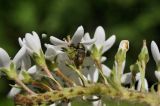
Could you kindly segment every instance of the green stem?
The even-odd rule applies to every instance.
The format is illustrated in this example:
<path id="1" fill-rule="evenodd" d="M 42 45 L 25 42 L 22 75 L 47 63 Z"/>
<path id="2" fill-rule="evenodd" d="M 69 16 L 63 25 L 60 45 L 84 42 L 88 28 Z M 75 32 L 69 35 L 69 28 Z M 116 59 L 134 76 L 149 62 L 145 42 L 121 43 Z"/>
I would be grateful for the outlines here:
<path id="1" fill-rule="evenodd" d="M 30 95 L 24 96 L 26 95 L 17 95 L 15 98 L 15 103 L 18 105 L 27 105 L 32 106 L 30 105 L 35 105 L 43 103 L 52 103 L 56 101 L 62 100 L 66 100 L 71 99 L 76 97 L 89 96 L 96 95 L 100 95 L 110 97 L 114 98 L 112 99 L 125 100 L 131 102 L 142 103 L 146 103 L 150 105 L 151 106 L 159 106 L 160 104 L 160 97 L 158 94 L 148 93 L 139 92 L 130 90 L 124 88 L 123 90 L 116 90 L 109 86 L 105 84 L 95 83 L 97 84 L 89 84 L 85 86 L 87 87 L 78 86 L 69 88 L 65 88 L 61 91 L 56 91 L 44 93 L 42 94 Z"/>
<path id="2" fill-rule="evenodd" d="M 95 63 L 100 73 L 100 74 L 104 80 L 105 84 L 108 84 L 108 82 L 104 74 L 103 73 L 102 66 L 99 60 L 95 60 Z"/>
<path id="3" fill-rule="evenodd" d="M 36 93 L 27 87 L 20 79 L 16 78 L 14 79 L 16 83 L 20 86 L 26 91 L 30 94 L 33 95 L 37 94 Z"/>
<path id="4" fill-rule="evenodd" d="M 61 90 L 63 88 L 59 82 L 55 79 L 50 71 L 46 65 L 40 67 L 45 71 L 49 78 L 51 78 L 57 85 L 59 90 Z"/>

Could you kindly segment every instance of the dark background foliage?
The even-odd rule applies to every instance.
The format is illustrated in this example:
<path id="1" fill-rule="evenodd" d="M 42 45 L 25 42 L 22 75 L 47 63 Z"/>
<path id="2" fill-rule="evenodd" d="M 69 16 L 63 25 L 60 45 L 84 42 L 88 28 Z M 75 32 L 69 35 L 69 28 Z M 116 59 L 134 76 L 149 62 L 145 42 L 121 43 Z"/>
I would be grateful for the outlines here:
<path id="1" fill-rule="evenodd" d="M 140 51 L 142 44 L 143 39 L 146 39 L 150 52 L 150 41 L 155 40 L 159 46 L 160 24 L 160 0 L 33 0 L 0 0 L 0 47 L 4 48 L 9 54 L 12 58 L 20 48 L 17 41 L 18 37 L 23 37 L 26 32 L 36 31 L 41 37 L 41 33 L 45 33 L 49 36 L 53 35 L 58 37 L 62 38 L 67 35 L 72 35 L 76 29 L 79 25 L 83 25 L 86 32 L 90 32 L 91 35 L 93 35 L 96 27 L 100 25 L 103 26 L 106 32 L 106 36 L 107 38 L 113 34 L 115 34 L 117 38 L 116 43 L 106 54 L 109 60 L 105 63 L 110 67 L 112 67 L 114 56 L 118 47 L 120 40 L 127 39 L 130 41 L 130 49 L 127 56 L 127 65 L 125 71 L 129 71 L 129 65 L 135 62 Z M 9 83 L 13 83 L 2 77 L 0 80 L 0 105 L 9 105 L 13 104 L 12 102 L 5 98 L 10 88 Z M 153 73 L 155 69 L 155 65 L 152 58 L 150 53 L 150 61 L 147 67 L 147 78 L 150 84 L 154 83 L 156 80 L 154 77 Z"/>

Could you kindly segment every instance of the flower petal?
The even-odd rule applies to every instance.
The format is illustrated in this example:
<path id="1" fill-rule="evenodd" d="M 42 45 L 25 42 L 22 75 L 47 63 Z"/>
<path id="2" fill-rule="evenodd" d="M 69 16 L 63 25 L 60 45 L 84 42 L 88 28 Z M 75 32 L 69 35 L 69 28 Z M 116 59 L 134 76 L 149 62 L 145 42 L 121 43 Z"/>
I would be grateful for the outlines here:
<path id="1" fill-rule="evenodd" d="M 16 66 L 18 69 L 21 65 L 22 60 L 24 56 L 26 53 L 26 47 L 24 45 L 18 52 L 13 59 L 13 61 L 16 65 Z"/>
<path id="2" fill-rule="evenodd" d="M 10 62 L 10 58 L 8 54 L 4 49 L 0 48 L 0 67 L 7 67 L 8 66 Z"/>
<path id="3" fill-rule="evenodd" d="M 137 91 L 141 91 L 142 84 L 141 79 L 138 81 L 137 90 Z M 145 91 L 149 92 L 148 91 L 148 83 L 146 79 L 147 78 L 144 79 Z"/>
<path id="4" fill-rule="evenodd" d="M 155 71 L 155 75 L 159 82 L 160 82 L 160 71 Z"/>
<path id="5" fill-rule="evenodd" d="M 136 81 L 137 81 L 141 79 L 141 75 L 140 72 L 138 72 L 135 77 Z"/>
<path id="6" fill-rule="evenodd" d="M 92 82 L 97 82 L 99 77 L 99 73 L 98 69 L 94 68 L 96 67 L 91 66 L 89 70 L 88 69 L 89 72 L 87 76 L 87 79 L 91 81 Z"/>
<path id="7" fill-rule="evenodd" d="M 85 33 L 82 40 L 86 41 L 91 39 L 89 33 Z"/>
<path id="8" fill-rule="evenodd" d="M 103 44 L 105 40 L 105 32 L 102 26 L 98 26 L 96 29 L 94 36 L 95 39 L 96 37 L 96 41 L 95 44 L 98 45 L 103 45 Z"/>
<path id="9" fill-rule="evenodd" d="M 102 106 L 102 100 L 96 100 L 98 101 L 93 101 L 92 104 L 92 106 Z M 93 96 L 93 99 L 97 99 L 98 97 L 97 96 Z"/>
<path id="10" fill-rule="evenodd" d="M 131 83 L 131 79 L 132 75 L 130 71 L 129 73 L 126 73 L 122 75 L 121 79 L 121 83 L 124 84 L 130 84 Z"/>
<path id="11" fill-rule="evenodd" d="M 103 62 L 107 60 L 107 57 L 103 56 L 101 58 L 101 62 Z"/>
<path id="12" fill-rule="evenodd" d="M 48 106 L 56 106 L 56 104 L 54 103 L 50 105 Z"/>
<path id="13" fill-rule="evenodd" d="M 50 37 L 50 42 L 55 45 L 57 46 L 58 45 L 67 45 L 67 42 L 61 40 L 53 36 Z"/>
<path id="14" fill-rule="evenodd" d="M 11 98 L 15 96 L 21 92 L 21 89 L 13 87 L 13 89 L 12 87 L 8 94 L 8 97 L 12 97 Z"/>
<path id="15" fill-rule="evenodd" d="M 33 36 L 35 40 L 35 43 L 39 46 L 37 47 L 41 48 L 41 44 L 40 39 L 38 35 L 35 31 L 32 31 Z"/>
<path id="16" fill-rule="evenodd" d="M 111 37 L 106 40 L 104 44 L 102 53 L 103 53 L 110 49 L 113 45 L 115 43 L 116 37 L 117 36 L 113 35 Z"/>
<path id="17" fill-rule="evenodd" d="M 102 68 L 103 72 L 106 77 L 109 77 L 111 73 L 111 69 L 109 69 L 106 65 L 102 64 Z"/>
<path id="18" fill-rule="evenodd" d="M 25 43 L 25 39 L 22 40 L 19 36 L 18 41 L 20 46 L 23 47 L 24 46 L 26 42 Z"/>
<path id="19" fill-rule="evenodd" d="M 160 53 L 157 45 L 153 40 L 151 43 L 151 49 L 152 55 L 156 63 L 157 65 L 159 61 L 160 63 Z"/>
<path id="20" fill-rule="evenodd" d="M 75 46 L 79 43 L 80 43 L 84 34 L 84 30 L 82 26 L 79 26 L 73 36 L 71 40 L 71 44 L 74 44 Z"/>
<path id="21" fill-rule="evenodd" d="M 41 49 L 41 45 L 39 37 L 36 33 L 33 32 L 34 35 L 29 34 L 31 33 L 26 33 L 25 37 L 26 45 L 30 50 L 28 51 L 30 52 L 34 52 L 39 53 Z"/>
<path id="22" fill-rule="evenodd" d="M 37 66 L 36 65 L 32 66 L 31 68 L 29 68 L 27 72 L 31 75 L 35 74 L 37 70 Z"/>
<path id="23" fill-rule="evenodd" d="M 21 69 L 28 70 L 31 66 L 31 60 L 30 56 L 26 53 L 23 58 L 22 61 L 21 65 Z"/>
<path id="24" fill-rule="evenodd" d="M 91 39 L 89 33 L 85 33 L 84 37 L 82 39 L 81 43 L 85 45 L 90 45 L 96 42 L 96 38 Z"/>
<path id="25" fill-rule="evenodd" d="M 62 51 L 61 52 L 59 47 L 48 44 L 45 44 L 45 46 L 47 49 L 45 53 L 46 60 L 47 59 L 52 61 L 53 60 L 54 60 L 56 55 L 60 53 L 64 53 Z"/>
<path id="26" fill-rule="evenodd" d="M 96 39 L 95 38 L 85 41 L 80 42 L 85 45 L 91 45 L 95 43 Z"/>

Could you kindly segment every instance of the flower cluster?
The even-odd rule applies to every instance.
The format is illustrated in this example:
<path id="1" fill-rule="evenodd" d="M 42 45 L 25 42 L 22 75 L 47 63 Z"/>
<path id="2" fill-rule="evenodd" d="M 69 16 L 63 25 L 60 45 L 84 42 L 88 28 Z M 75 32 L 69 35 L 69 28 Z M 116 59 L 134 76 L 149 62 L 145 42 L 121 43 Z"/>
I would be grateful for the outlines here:
<path id="1" fill-rule="evenodd" d="M 64 88 L 69 88 L 79 86 L 86 87 L 90 84 L 102 83 L 111 86 L 115 89 L 121 90 L 125 86 L 123 85 L 129 84 L 131 90 L 136 90 L 140 92 L 149 92 L 148 83 L 145 77 L 146 64 L 148 63 L 149 59 L 148 50 L 146 45 L 146 41 L 143 42 L 143 46 L 136 62 L 130 66 L 130 72 L 124 73 L 125 66 L 126 60 L 126 54 L 129 49 L 129 40 L 122 40 L 120 43 L 117 53 L 116 52 L 113 68 L 109 68 L 105 63 L 107 59 L 103 54 L 111 48 L 115 42 L 117 36 L 113 35 L 106 40 L 105 31 L 101 26 L 97 27 L 92 39 L 89 33 L 85 33 L 83 27 L 79 26 L 75 32 L 72 37 L 68 36 L 62 40 L 59 39 L 53 36 L 50 36 L 50 44 L 44 44 L 46 51 L 42 50 L 40 38 L 36 32 L 26 33 L 24 38 L 19 38 L 18 41 L 21 48 L 12 60 L 4 49 L 0 48 L 0 76 L 6 75 L 10 79 L 15 81 L 15 85 L 13 85 L 8 95 L 10 97 L 15 97 L 19 94 L 25 94 L 36 95 L 40 93 L 59 91 L 63 91 Z M 155 73 L 156 78 L 160 81 L 160 55 L 159 50 L 155 42 L 152 40 L 151 47 L 152 54 L 157 66 Z M 92 100 L 92 104 L 95 106 L 104 104 L 103 102 L 99 97 L 98 95 L 91 95 Z M 64 104 L 71 105 L 71 102 L 65 102 L 60 100 L 53 103 L 52 102 L 52 106 L 59 104 Z M 83 96 L 83 99 L 87 99 L 87 96 Z M 139 84 L 136 87 L 136 82 Z M 160 92 L 160 89 L 157 90 Z"/>

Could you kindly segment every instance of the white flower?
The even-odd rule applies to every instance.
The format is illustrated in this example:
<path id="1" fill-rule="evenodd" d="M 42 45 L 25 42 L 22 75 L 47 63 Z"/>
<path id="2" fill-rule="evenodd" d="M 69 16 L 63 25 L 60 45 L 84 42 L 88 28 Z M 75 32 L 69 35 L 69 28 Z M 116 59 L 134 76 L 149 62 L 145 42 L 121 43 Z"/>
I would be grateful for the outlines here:
<path id="1" fill-rule="evenodd" d="M 33 31 L 32 34 L 28 33 L 25 34 L 25 38 L 23 38 L 23 41 L 20 37 L 19 40 L 19 42 L 21 46 L 26 46 L 27 50 L 30 54 L 36 53 L 39 54 L 41 50 L 41 43 L 39 37 L 36 32 Z"/>
<path id="2" fill-rule="evenodd" d="M 153 40 L 151 43 L 151 49 L 152 55 L 157 65 L 159 64 L 160 60 L 160 53 L 157 45 Z"/>
<path id="3" fill-rule="evenodd" d="M 84 45 L 90 45 L 94 43 L 95 41 L 95 39 L 88 39 L 86 35 L 84 37 L 84 30 L 82 26 L 79 26 L 73 36 L 72 39 L 68 38 L 64 41 L 57 38 L 53 36 L 50 37 L 50 39 L 51 43 L 55 45 L 56 46 L 68 47 L 68 46 L 72 45 L 76 46 L 80 43 Z"/>
<path id="4" fill-rule="evenodd" d="M 22 47 L 17 53 L 13 59 L 14 60 L 11 60 L 8 54 L 4 49 L 0 48 L 0 67 L 10 68 L 9 67 L 9 66 L 12 61 L 15 65 L 17 70 L 20 68 L 23 69 L 28 69 L 30 66 L 31 65 L 29 57 L 25 57 L 27 56 L 26 51 L 26 47 Z M 22 89 L 13 87 L 10 91 L 8 95 L 8 97 L 13 97 L 17 94 L 21 92 L 21 90 Z M 20 80 L 23 80 L 23 76 L 21 75 L 21 71 L 20 71 L 18 76 Z M 16 84 L 15 85 L 16 87 Z"/>
<path id="5" fill-rule="evenodd" d="M 128 73 L 126 73 L 122 75 L 121 79 L 121 83 L 124 84 L 130 84 L 131 82 L 132 77 L 132 73 L 130 72 Z M 138 72 L 135 77 L 135 80 L 138 81 L 137 90 L 138 91 L 140 91 L 142 86 L 141 80 L 141 76 L 140 72 Z M 146 79 L 146 77 L 144 80 L 145 90 L 148 91 L 148 83 Z"/>
<path id="6" fill-rule="evenodd" d="M 55 46 L 62 45 L 60 46 L 65 46 L 65 47 L 69 45 L 74 44 L 75 46 L 79 43 L 80 43 L 82 38 L 84 34 L 84 30 L 82 26 L 79 26 L 73 36 L 71 40 L 67 39 L 70 41 L 63 41 L 53 36 L 50 37 L 50 39 L 51 43 L 55 45 Z"/>
<path id="7" fill-rule="evenodd" d="M 103 48 L 102 53 L 102 54 L 111 48 L 115 42 L 116 38 L 116 37 L 117 36 L 113 35 L 106 40 L 105 39 L 105 32 L 103 28 L 104 27 L 99 26 L 99 28 L 98 26 L 95 32 L 94 37 L 96 40 L 95 44 L 98 49 L 100 49 L 102 47 Z"/>

